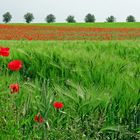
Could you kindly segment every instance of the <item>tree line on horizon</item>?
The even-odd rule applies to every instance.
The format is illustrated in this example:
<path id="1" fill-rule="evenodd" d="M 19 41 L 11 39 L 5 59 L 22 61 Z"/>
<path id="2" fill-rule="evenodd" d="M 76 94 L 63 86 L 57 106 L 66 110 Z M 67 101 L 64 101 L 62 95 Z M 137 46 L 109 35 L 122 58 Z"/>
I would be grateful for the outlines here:
<path id="1" fill-rule="evenodd" d="M 95 20 L 96 20 L 94 15 L 89 13 L 85 16 L 84 21 L 88 23 L 95 22 Z M 24 20 L 25 18 L 26 23 L 30 23 L 34 20 L 34 16 L 33 14 L 28 12 L 28 14 L 27 12 L 24 16 Z M 7 23 L 11 21 L 12 17 L 13 16 L 9 13 L 11 12 L 5 12 L 7 13 L 3 14 L 3 22 Z M 46 16 L 45 20 L 47 23 L 51 23 L 55 22 L 56 18 L 53 14 L 50 14 Z M 76 21 L 74 16 L 73 15 L 69 15 L 66 19 L 67 22 L 70 23 L 75 23 Z M 134 16 L 133 15 L 129 15 L 128 17 L 127 15 L 126 22 L 136 22 L 136 20 Z M 106 22 L 116 22 L 116 18 L 112 15 L 106 18 Z"/>

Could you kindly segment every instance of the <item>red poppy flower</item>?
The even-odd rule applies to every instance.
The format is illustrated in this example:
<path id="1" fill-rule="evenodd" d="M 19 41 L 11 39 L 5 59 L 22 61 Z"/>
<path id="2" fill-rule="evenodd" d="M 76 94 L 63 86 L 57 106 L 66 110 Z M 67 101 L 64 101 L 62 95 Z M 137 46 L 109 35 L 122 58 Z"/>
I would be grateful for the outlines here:
<path id="1" fill-rule="evenodd" d="M 59 109 L 63 108 L 64 104 L 61 102 L 54 102 L 53 106 L 57 109 Z"/>
<path id="2" fill-rule="evenodd" d="M 43 121 L 43 117 L 41 115 L 39 118 L 39 123 L 42 123 Z"/>
<path id="3" fill-rule="evenodd" d="M 32 37 L 30 37 L 26 38 L 30 41 L 32 40 Z"/>
<path id="4" fill-rule="evenodd" d="M 34 119 L 37 123 L 39 119 L 39 117 L 37 115 L 34 117 Z"/>
<path id="5" fill-rule="evenodd" d="M 22 61 L 18 60 L 13 60 L 15 61 L 11 61 L 8 65 L 8 68 L 13 71 L 17 71 L 21 69 L 22 67 Z"/>
<path id="6" fill-rule="evenodd" d="M 37 115 L 34 117 L 34 121 L 39 123 L 43 123 L 43 117 L 41 115 Z"/>
<path id="7" fill-rule="evenodd" d="M 5 57 L 9 56 L 10 53 L 9 52 L 10 48 L 8 48 L 0 47 L 0 55 Z"/>
<path id="8" fill-rule="evenodd" d="M 18 84 L 11 84 L 10 86 L 11 94 L 19 92 L 19 88 L 20 88 Z"/>

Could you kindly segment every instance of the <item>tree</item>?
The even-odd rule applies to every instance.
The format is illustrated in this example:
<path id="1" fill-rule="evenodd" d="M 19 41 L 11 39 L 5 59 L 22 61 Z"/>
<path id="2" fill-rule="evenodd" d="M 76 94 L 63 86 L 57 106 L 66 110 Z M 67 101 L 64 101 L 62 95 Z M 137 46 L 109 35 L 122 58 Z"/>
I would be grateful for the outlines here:
<path id="1" fill-rule="evenodd" d="M 24 15 L 24 19 L 26 20 L 26 23 L 29 23 L 33 21 L 34 17 L 32 13 L 28 13 Z"/>
<path id="2" fill-rule="evenodd" d="M 136 21 L 134 16 L 130 15 L 128 17 L 127 15 L 126 22 L 135 22 Z"/>
<path id="3" fill-rule="evenodd" d="M 112 16 L 110 16 L 105 20 L 108 22 L 115 22 L 116 18 L 115 17 L 111 15 Z"/>
<path id="4" fill-rule="evenodd" d="M 51 23 L 51 22 L 55 22 L 55 18 L 56 19 L 54 15 L 52 14 L 48 14 L 50 15 L 47 15 L 46 19 L 45 17 L 46 22 Z"/>
<path id="5" fill-rule="evenodd" d="M 12 17 L 12 16 L 9 12 L 5 12 L 7 13 L 3 14 L 3 22 L 7 23 L 11 21 Z"/>
<path id="6" fill-rule="evenodd" d="M 89 13 L 85 16 L 85 22 L 95 22 L 95 16 Z"/>
<path id="7" fill-rule="evenodd" d="M 70 15 L 69 15 L 66 20 L 68 23 L 75 23 L 77 21 L 73 18 L 76 18 L 74 16 Z"/>

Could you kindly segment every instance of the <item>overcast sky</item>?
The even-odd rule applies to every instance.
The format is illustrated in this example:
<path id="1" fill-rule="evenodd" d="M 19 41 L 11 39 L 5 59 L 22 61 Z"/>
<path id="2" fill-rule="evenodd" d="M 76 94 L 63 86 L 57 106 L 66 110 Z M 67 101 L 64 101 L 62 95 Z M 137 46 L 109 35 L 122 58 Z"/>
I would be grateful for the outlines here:
<path id="1" fill-rule="evenodd" d="M 44 20 L 46 16 L 47 15 L 51 13 L 55 15 L 56 17 L 56 22 L 65 22 L 65 20 L 68 15 L 74 15 L 77 22 L 83 22 L 84 17 L 87 13 L 91 13 L 95 15 L 96 19 L 96 22 L 106 21 L 105 20 L 108 16 L 113 15 L 116 17 L 117 21 L 125 21 L 126 17 L 127 16 L 131 14 L 134 15 L 137 21 L 140 21 L 140 0 L 0 0 L 0 22 L 2 22 L 2 14 L 8 11 L 12 14 L 13 17 L 12 22 L 25 22 L 23 18 L 23 15 L 28 12 L 32 12 L 33 13 L 35 18 L 33 22 L 45 22 Z"/>

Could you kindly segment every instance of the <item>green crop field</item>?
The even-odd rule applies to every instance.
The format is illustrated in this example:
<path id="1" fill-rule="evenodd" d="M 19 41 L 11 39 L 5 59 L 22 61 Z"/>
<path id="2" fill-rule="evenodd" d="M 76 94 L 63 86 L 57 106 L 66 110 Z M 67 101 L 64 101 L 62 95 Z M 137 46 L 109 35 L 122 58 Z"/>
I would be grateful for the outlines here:
<path id="1" fill-rule="evenodd" d="M 21 41 L 0 41 L 0 46 L 10 47 L 10 57 L 0 57 L 0 140 L 17 140 L 21 139 L 30 140 L 110 140 L 140 140 L 140 40 L 134 41 L 85 41 Z M 20 59 L 23 63 L 23 67 L 20 71 L 12 72 L 7 67 L 7 65 L 10 61 Z M 20 83 L 20 91 L 16 94 L 10 94 L 9 85 L 13 83 Z M 111 27 L 124 27 L 123 23 L 120 23 L 116 26 L 116 23 L 111 24 L 105 23 L 106 24 L 96 23 L 100 26 Z M 65 106 L 61 109 L 55 109 L 52 104 L 56 101 L 61 101 Z M 40 113 L 43 118 L 43 123 L 38 123 L 34 121 L 34 116 Z M 125 26 L 134 27 L 134 23 L 130 23 Z M 77 26 L 86 26 L 90 24 L 85 24 L 85 25 L 81 24 L 77 24 Z M 140 27 L 140 23 L 136 23 L 135 27 Z"/>
<path id="2" fill-rule="evenodd" d="M 128 23 L 124 22 L 117 22 L 113 23 L 103 22 L 105 23 L 101 22 L 97 22 L 95 23 L 37 23 L 27 24 L 30 26 L 34 26 L 32 25 L 39 26 L 57 26 L 66 27 L 64 26 L 72 27 L 70 26 L 75 27 L 89 27 L 104 28 L 140 28 L 140 22 L 126 22 Z M 26 24 L 20 23 L 16 24 L 18 23 L 12 23 L 14 24 L 7 24 L 10 25 L 16 26 L 19 25 L 21 26 L 22 25 L 28 25 Z"/>

